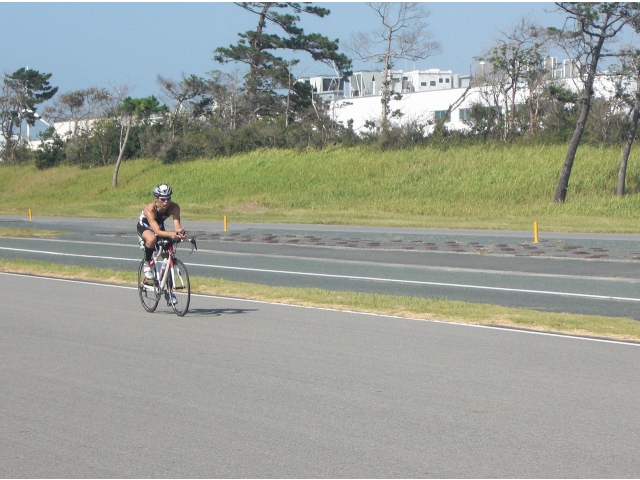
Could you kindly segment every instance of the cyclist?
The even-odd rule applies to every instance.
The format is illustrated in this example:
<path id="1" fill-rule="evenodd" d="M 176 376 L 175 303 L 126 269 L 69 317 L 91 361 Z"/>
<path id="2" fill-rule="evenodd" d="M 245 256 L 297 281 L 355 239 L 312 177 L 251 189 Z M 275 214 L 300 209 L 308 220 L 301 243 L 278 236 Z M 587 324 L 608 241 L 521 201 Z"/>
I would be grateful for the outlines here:
<path id="1" fill-rule="evenodd" d="M 173 192 L 171 186 L 167 184 L 160 184 L 153 188 L 154 202 L 147 205 L 141 212 L 137 225 L 137 230 L 140 242 L 141 248 L 144 248 L 144 262 L 143 269 L 145 277 L 150 280 L 154 278 L 150 263 L 156 243 L 158 237 L 169 238 L 175 241 L 179 239 L 186 238 L 187 234 L 185 230 L 180 223 L 180 208 L 178 204 L 171 201 L 171 196 Z M 164 223 L 169 217 L 173 217 L 175 232 L 166 232 Z"/>

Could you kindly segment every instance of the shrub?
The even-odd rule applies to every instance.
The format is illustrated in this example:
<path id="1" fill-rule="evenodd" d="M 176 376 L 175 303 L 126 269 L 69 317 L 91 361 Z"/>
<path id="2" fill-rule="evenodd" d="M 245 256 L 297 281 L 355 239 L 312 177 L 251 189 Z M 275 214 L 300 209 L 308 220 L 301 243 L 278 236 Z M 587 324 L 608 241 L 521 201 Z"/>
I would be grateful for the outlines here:
<path id="1" fill-rule="evenodd" d="M 60 137 L 56 135 L 51 139 L 43 142 L 38 149 L 35 161 L 36 168 L 41 170 L 54 167 L 59 165 L 65 160 L 65 147 L 64 143 Z"/>

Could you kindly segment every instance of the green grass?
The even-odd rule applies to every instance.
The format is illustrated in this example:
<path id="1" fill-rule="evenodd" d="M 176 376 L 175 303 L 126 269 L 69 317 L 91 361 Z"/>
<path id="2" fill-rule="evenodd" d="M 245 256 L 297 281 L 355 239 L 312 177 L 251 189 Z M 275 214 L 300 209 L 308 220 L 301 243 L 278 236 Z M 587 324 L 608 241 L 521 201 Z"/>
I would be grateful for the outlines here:
<path id="1" fill-rule="evenodd" d="M 509 229 L 530 230 L 534 221 L 538 221 L 541 231 L 572 231 L 640 233 L 640 169 L 631 157 L 627 183 L 629 194 L 620 200 L 615 195 L 620 149 L 583 146 L 578 152 L 571 179 L 567 202 L 563 205 L 553 204 L 553 195 L 566 150 L 563 146 L 508 147 L 489 145 L 443 149 L 427 148 L 388 152 L 367 148 L 297 151 L 264 150 L 228 158 L 200 160 L 168 166 L 153 160 L 126 161 L 120 170 L 119 187 L 111 188 L 112 167 L 85 169 L 67 166 L 40 172 L 33 167 L 0 166 L 0 213 L 26 215 L 30 208 L 35 216 L 51 215 L 93 217 L 136 218 L 144 204 L 151 200 L 150 190 L 156 183 L 169 182 L 176 191 L 174 198 L 181 205 L 184 219 L 221 221 L 226 214 L 230 221 L 303 223 L 419 227 Z"/>
<path id="2" fill-rule="evenodd" d="M 329 291 L 317 289 L 275 287 L 227 281 L 220 279 L 192 277 L 192 292 L 297 305 L 374 313 L 399 317 L 470 324 L 515 327 L 542 331 L 601 337 L 623 340 L 640 341 L 640 322 L 627 318 L 605 317 L 543 312 L 464 302 L 362 293 Z M 135 271 L 121 271 L 52 264 L 32 261 L 0 259 L 0 271 L 105 282 L 115 284 L 135 285 L 137 280 Z"/>

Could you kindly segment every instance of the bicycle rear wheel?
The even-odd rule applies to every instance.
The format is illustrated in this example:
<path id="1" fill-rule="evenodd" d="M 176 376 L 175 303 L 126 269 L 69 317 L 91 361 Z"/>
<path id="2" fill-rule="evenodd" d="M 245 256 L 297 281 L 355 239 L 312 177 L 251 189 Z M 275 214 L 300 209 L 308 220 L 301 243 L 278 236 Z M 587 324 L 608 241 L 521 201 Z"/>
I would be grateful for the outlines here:
<path id="1" fill-rule="evenodd" d="M 138 271 L 138 290 L 140 299 L 143 306 L 146 311 L 151 313 L 155 311 L 158 305 L 161 296 L 156 279 L 151 280 L 147 280 L 144 275 L 143 268 L 144 261 L 141 261 Z"/>
<path id="2" fill-rule="evenodd" d="M 188 310 L 190 302 L 190 282 L 188 272 L 182 260 L 174 259 L 174 264 L 172 274 L 169 278 L 169 284 L 167 288 L 172 299 L 171 305 L 175 313 L 179 316 L 184 316 Z"/>

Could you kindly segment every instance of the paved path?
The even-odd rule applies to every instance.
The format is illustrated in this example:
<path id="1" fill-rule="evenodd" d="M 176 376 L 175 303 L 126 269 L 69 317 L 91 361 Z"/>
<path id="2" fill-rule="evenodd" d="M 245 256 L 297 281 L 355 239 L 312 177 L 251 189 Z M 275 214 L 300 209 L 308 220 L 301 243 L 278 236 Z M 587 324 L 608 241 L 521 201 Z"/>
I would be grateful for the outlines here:
<path id="1" fill-rule="evenodd" d="M 549 232 L 540 233 L 539 243 L 533 243 L 533 232 L 399 228 L 282 224 L 258 224 L 244 223 L 230 224 L 228 231 L 224 232 L 221 222 L 184 222 L 191 234 L 203 240 L 240 243 L 293 245 L 351 249 L 421 251 L 483 255 L 522 256 L 536 256 L 593 260 L 619 260 L 640 261 L 640 235 L 608 234 L 580 234 Z M 103 233 L 125 236 L 133 236 L 136 220 L 120 219 L 90 219 L 55 217 L 35 217 L 30 223 L 26 217 L 0 215 L 0 226 L 42 229 L 61 229 L 76 233 L 96 233 L 94 228 L 87 230 L 87 226 L 98 224 Z"/>
<path id="2" fill-rule="evenodd" d="M 134 289 L 0 273 L 0 286 L 6 299 L 0 321 L 0 477 L 14 478 L 637 478 L 639 470 L 640 418 L 638 414 L 640 346 L 551 335 L 251 302 L 236 299 L 194 296 L 190 314 L 180 319 L 161 305 L 155 314 L 144 313 Z"/>

